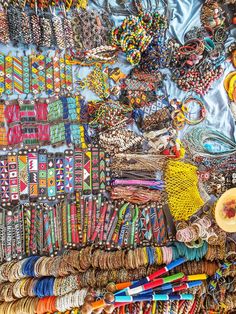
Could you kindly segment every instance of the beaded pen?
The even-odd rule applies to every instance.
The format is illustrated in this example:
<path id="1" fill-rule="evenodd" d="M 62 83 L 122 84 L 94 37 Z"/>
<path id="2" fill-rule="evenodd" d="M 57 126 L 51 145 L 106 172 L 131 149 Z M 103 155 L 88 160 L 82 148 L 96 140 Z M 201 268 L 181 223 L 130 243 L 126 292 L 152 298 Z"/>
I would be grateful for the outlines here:
<path id="1" fill-rule="evenodd" d="M 99 233 L 100 235 L 102 225 L 104 220 L 106 211 L 106 208 L 105 204 L 102 204 L 101 207 L 100 217 L 98 222 L 95 228 L 95 230 L 91 238 L 91 241 L 94 242 L 98 235 Z"/>
<path id="2" fill-rule="evenodd" d="M 124 203 L 126 204 L 123 204 L 119 210 L 118 216 L 118 220 L 112 237 L 112 241 L 115 245 L 116 244 L 118 240 L 119 232 L 121 225 L 123 221 L 123 218 L 125 214 L 126 210 L 129 205 L 129 203 Z"/>
<path id="3" fill-rule="evenodd" d="M 105 220 L 104 227 L 103 240 L 102 238 L 103 243 L 106 243 L 108 231 L 109 224 L 111 213 L 112 208 L 112 204 L 110 203 L 108 203 L 107 212 L 106 210 Z"/>
<path id="4" fill-rule="evenodd" d="M 87 197 L 84 201 L 84 216 L 83 231 L 83 235 L 82 244 L 85 245 L 86 245 L 87 240 L 87 236 L 88 222 L 88 201 Z"/>
<path id="5" fill-rule="evenodd" d="M 146 301 L 164 301 L 173 300 L 171 301 L 178 300 L 193 300 L 194 296 L 191 294 L 170 294 L 172 295 L 164 294 L 146 294 L 148 295 L 130 296 L 116 296 L 115 299 L 115 304 L 118 303 L 124 303 Z"/>
<path id="6" fill-rule="evenodd" d="M 39 230 L 39 225 L 40 227 L 39 222 L 40 224 L 39 219 L 39 214 L 41 207 L 39 204 L 36 207 L 35 222 L 36 236 L 35 234 L 36 246 L 36 251 L 38 254 L 39 250 L 40 237 Z"/>
<path id="7" fill-rule="evenodd" d="M 61 209 L 62 226 L 62 233 L 63 247 L 67 248 L 68 246 L 68 240 L 67 223 L 67 205 L 65 200 L 62 204 Z"/>
<path id="8" fill-rule="evenodd" d="M 150 216 L 152 229 L 153 237 L 154 242 L 157 243 L 157 240 L 159 232 L 159 226 L 158 221 L 156 208 L 154 204 L 152 204 L 150 210 Z"/>
<path id="9" fill-rule="evenodd" d="M 123 285 L 127 285 L 125 286 L 127 287 L 122 290 L 117 292 L 116 294 L 125 293 L 130 291 L 130 289 L 132 289 L 141 285 L 149 282 L 156 278 L 161 276 L 165 274 L 176 267 L 186 262 L 186 258 L 180 258 L 176 260 L 163 267 L 155 272 L 144 278 L 140 280 L 135 282 L 136 283 L 131 282 L 123 283 Z M 185 277 L 183 273 L 183 277 L 182 274 L 179 279 L 180 279 Z"/>
<path id="10" fill-rule="evenodd" d="M 108 202 L 106 202 L 103 204 L 104 210 L 102 208 L 101 213 L 101 225 L 100 229 L 99 242 L 100 246 L 102 244 L 104 232 L 104 228 L 105 218 L 108 207 Z"/>
<path id="11" fill-rule="evenodd" d="M 116 202 L 115 202 L 112 215 L 108 225 L 107 232 L 107 234 L 109 234 L 112 227 L 113 223 L 115 219 L 116 216 L 117 218 L 117 214 L 118 210 Z"/>
<path id="12" fill-rule="evenodd" d="M 4 228 L 5 230 L 4 224 L 5 226 L 4 220 L 5 222 L 5 211 L 3 210 L 1 211 L 0 212 L 0 261 L 3 262 L 4 256 L 4 249 L 5 235 Z"/>
<path id="13" fill-rule="evenodd" d="M 102 204 L 102 197 L 101 193 L 99 193 L 97 199 L 96 215 L 96 225 L 98 224 L 100 216 L 100 211 Z"/>
<path id="14" fill-rule="evenodd" d="M 95 229 L 96 223 L 96 218 L 97 202 L 97 198 L 93 196 L 92 203 L 93 201 L 92 208 L 92 216 L 91 229 L 91 233 L 92 235 Z"/>
<path id="15" fill-rule="evenodd" d="M 38 246 L 39 248 L 39 254 L 42 255 L 43 253 L 44 244 L 44 240 L 43 235 L 44 235 L 43 230 L 43 210 L 39 210 L 38 212 L 39 228 L 38 226 L 39 240 Z"/>
<path id="16" fill-rule="evenodd" d="M 8 210 L 6 212 L 5 219 L 6 229 L 5 227 L 6 232 L 6 236 L 5 251 L 5 255 L 6 261 L 10 261 L 12 259 L 13 251 L 12 245 L 13 227 L 13 216 L 12 211 Z"/>
<path id="17" fill-rule="evenodd" d="M 127 226 L 129 222 L 130 214 L 130 207 L 129 205 L 126 209 L 124 220 L 124 221 L 121 227 L 119 234 L 119 236 L 117 244 L 118 248 L 122 248 L 121 247 L 123 243 L 125 232 Z"/>
<path id="18" fill-rule="evenodd" d="M 131 296 L 137 294 L 141 293 L 140 292 L 155 288 L 169 282 L 175 281 L 184 277 L 184 274 L 182 273 L 178 273 L 174 275 L 156 279 L 147 283 L 145 283 L 141 285 L 135 284 L 136 287 L 128 287 L 125 294 Z"/>
<path id="19" fill-rule="evenodd" d="M 131 228 L 130 243 L 129 243 L 131 246 L 134 245 L 135 233 L 135 228 L 136 222 L 138 218 L 139 210 L 137 205 L 135 205 L 134 210 L 134 212 L 131 223 Z"/>
<path id="20" fill-rule="evenodd" d="M 61 224 L 62 224 L 62 208 L 63 204 L 61 203 L 54 205 L 55 209 L 56 217 L 57 233 L 57 245 L 59 252 L 62 248 L 62 245 L 63 241 L 62 234 L 63 232 Z"/>
<path id="21" fill-rule="evenodd" d="M 92 226 L 92 215 L 93 203 L 93 199 L 91 195 L 88 200 L 88 222 L 87 237 L 87 242 L 90 242 L 91 235 L 92 231 L 91 232 Z"/>
<path id="22" fill-rule="evenodd" d="M 37 249 L 36 244 L 36 227 L 35 223 L 36 215 L 36 205 L 33 203 L 30 204 L 31 209 L 30 226 L 30 250 L 31 254 L 35 254 Z"/>
<path id="23" fill-rule="evenodd" d="M 67 233 L 68 245 L 71 246 L 72 244 L 72 236 L 71 221 L 71 217 L 70 204 L 68 201 L 66 205 L 67 210 L 66 219 L 67 217 L 66 221 L 67 225 Z"/>
<path id="24" fill-rule="evenodd" d="M 84 211 L 85 203 L 84 196 L 81 196 L 80 199 L 80 204 L 81 220 L 81 243 L 83 242 L 83 238 L 84 222 Z"/>
<path id="25" fill-rule="evenodd" d="M 22 244 L 21 240 L 20 225 L 19 212 L 18 207 L 17 207 L 13 214 L 13 218 L 15 231 L 16 245 L 16 252 L 17 256 L 19 259 L 22 258 Z"/>
<path id="26" fill-rule="evenodd" d="M 108 235 L 106 240 L 106 244 L 109 248 L 111 245 L 111 240 L 117 224 L 118 220 L 117 212 L 118 214 L 118 210 L 117 206 L 114 210 L 111 223 L 111 227 L 110 227 Z"/>
<path id="27" fill-rule="evenodd" d="M 58 227 L 57 220 L 56 205 L 54 205 L 51 207 L 52 217 L 54 228 L 54 238 L 55 236 L 54 245 L 54 251 L 56 252 L 58 249 Z"/>
<path id="28" fill-rule="evenodd" d="M 51 234 L 52 244 L 53 250 L 55 253 L 56 247 L 55 241 L 56 243 L 55 236 L 55 224 L 56 220 L 54 220 L 53 211 L 53 207 L 50 206 L 48 210 L 49 219 L 51 227 Z"/>
<path id="29" fill-rule="evenodd" d="M 176 285 L 172 283 L 165 284 L 161 286 L 157 287 L 157 289 L 150 289 L 140 293 L 141 294 L 153 293 L 159 291 L 165 291 L 166 294 L 173 293 L 173 292 L 177 292 L 195 287 L 202 285 L 203 281 L 199 280 L 198 281 L 194 281 L 190 282 L 182 283 Z"/>
<path id="30" fill-rule="evenodd" d="M 53 249 L 51 235 L 51 227 L 50 225 L 48 213 L 45 210 L 43 215 L 44 225 L 44 239 L 46 247 L 45 247 L 47 254 L 49 254 L 51 257 L 53 254 Z"/>
<path id="31" fill-rule="evenodd" d="M 78 242 L 79 240 L 78 244 L 82 243 L 82 221 L 81 206 L 80 206 L 81 204 L 80 199 L 81 201 L 80 194 L 78 191 L 76 191 L 75 196 L 75 202 L 77 215 L 77 219 L 78 225 L 77 224 L 78 234 L 78 238 L 79 236 Z"/>
<path id="32" fill-rule="evenodd" d="M 158 244 L 163 244 L 165 242 L 166 238 L 166 231 L 165 224 L 164 215 L 162 207 L 162 205 L 159 205 L 157 208 L 157 214 L 159 227 L 158 240 L 157 238 Z"/>
<path id="33" fill-rule="evenodd" d="M 71 220 L 72 236 L 72 245 L 75 246 L 79 243 L 78 229 L 78 225 L 76 213 L 76 207 L 75 203 L 71 203 L 70 207 L 71 213 Z"/>

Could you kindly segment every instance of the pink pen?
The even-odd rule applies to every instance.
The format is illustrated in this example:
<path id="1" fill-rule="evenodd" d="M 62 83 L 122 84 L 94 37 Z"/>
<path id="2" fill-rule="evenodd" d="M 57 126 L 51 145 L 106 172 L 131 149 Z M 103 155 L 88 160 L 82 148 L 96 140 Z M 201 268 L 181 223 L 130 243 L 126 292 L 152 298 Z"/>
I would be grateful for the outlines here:
<path id="1" fill-rule="evenodd" d="M 93 198 L 92 211 L 92 216 L 91 229 L 91 233 L 92 235 L 95 230 L 96 222 L 96 217 L 97 203 L 97 199 L 95 198 Z"/>
<path id="2" fill-rule="evenodd" d="M 95 230 L 91 238 L 91 241 L 94 242 L 97 237 L 97 236 L 100 231 L 101 225 L 102 227 L 102 221 L 103 221 L 105 216 L 106 208 L 103 203 L 101 207 L 101 212 L 100 217 L 98 223 L 95 228 Z"/>
<path id="3" fill-rule="evenodd" d="M 88 222 L 87 237 L 87 242 L 89 242 L 91 237 L 92 228 L 91 224 L 92 226 L 92 214 L 93 202 L 92 197 L 89 197 L 88 204 L 87 203 L 88 211 Z"/>
<path id="4" fill-rule="evenodd" d="M 100 234 L 99 239 L 99 243 L 102 244 L 104 232 L 105 218 L 108 207 L 108 203 L 106 202 L 104 205 L 104 213 L 102 215 L 101 223 Z"/>

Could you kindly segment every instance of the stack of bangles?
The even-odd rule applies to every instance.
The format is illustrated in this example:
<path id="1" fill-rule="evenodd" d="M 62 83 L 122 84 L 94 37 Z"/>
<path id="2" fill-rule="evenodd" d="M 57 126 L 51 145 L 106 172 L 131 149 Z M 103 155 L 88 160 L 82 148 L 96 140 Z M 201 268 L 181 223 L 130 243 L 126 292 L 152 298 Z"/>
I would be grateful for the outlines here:
<path id="1" fill-rule="evenodd" d="M 203 284 L 202 280 L 206 280 L 207 276 L 204 274 L 199 274 L 192 276 L 180 272 L 173 275 L 168 276 L 169 271 L 186 262 L 186 258 L 179 258 L 145 277 L 140 280 L 124 282 L 120 284 L 110 282 L 107 286 L 107 291 L 103 298 L 103 291 L 97 290 L 96 291 L 85 289 L 79 290 L 79 286 L 71 286 L 71 280 L 70 278 L 64 286 L 64 290 L 59 294 L 55 295 L 55 286 L 54 284 L 55 278 L 46 277 L 45 279 L 38 279 L 34 280 L 26 286 L 26 281 L 13 283 L 6 283 L 1 286 L 1 300 L 11 302 L 18 298 L 27 297 L 23 300 L 30 300 L 28 297 L 36 296 L 40 298 L 37 303 L 36 307 L 36 313 L 53 313 L 57 310 L 63 312 L 72 308 L 82 306 L 81 313 L 91 313 L 96 309 L 105 308 L 109 305 L 113 309 L 126 303 L 130 303 L 144 301 L 193 300 L 195 294 L 187 293 L 179 294 L 180 291 L 184 291 L 193 288 L 199 287 Z M 13 292 L 19 290 L 19 286 L 24 287 L 22 295 Z M 34 281 L 36 284 L 32 284 Z M 17 290 L 15 287 L 17 284 Z M 159 278 L 161 276 L 165 277 Z"/>

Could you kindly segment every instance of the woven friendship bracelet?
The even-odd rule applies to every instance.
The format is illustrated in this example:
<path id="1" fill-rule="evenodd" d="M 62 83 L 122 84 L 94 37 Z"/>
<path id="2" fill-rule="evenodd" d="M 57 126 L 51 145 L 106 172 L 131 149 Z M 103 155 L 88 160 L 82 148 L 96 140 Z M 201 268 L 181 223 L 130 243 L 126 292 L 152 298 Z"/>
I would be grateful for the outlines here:
<path id="1" fill-rule="evenodd" d="M 20 94 L 22 94 L 24 89 L 23 84 L 23 68 L 22 57 L 13 57 L 13 73 L 14 91 Z"/>
<path id="2" fill-rule="evenodd" d="M 18 179 L 18 172 L 17 155 L 14 153 L 9 153 L 8 156 L 7 160 L 8 166 L 9 182 L 10 198 L 11 202 L 17 201 L 19 200 Z"/>
<path id="3" fill-rule="evenodd" d="M 21 150 L 20 149 L 18 156 L 18 166 L 19 184 L 19 189 L 20 197 L 23 199 L 28 197 L 29 193 L 29 187 L 28 168 L 28 156 L 27 151 Z"/>
<path id="4" fill-rule="evenodd" d="M 56 196 L 56 187 L 55 170 L 55 162 L 54 155 L 49 153 L 47 157 L 48 158 L 47 162 L 48 162 L 47 174 L 48 198 L 50 199 L 54 199 Z"/>
<path id="5" fill-rule="evenodd" d="M 29 181 L 29 197 L 32 198 L 37 198 L 38 196 L 38 170 L 39 172 L 38 165 L 38 157 L 36 152 L 35 152 L 32 151 L 28 152 L 28 163 Z"/>
<path id="6" fill-rule="evenodd" d="M 5 79 L 4 75 L 5 71 L 5 57 L 1 52 L 0 55 L 0 95 L 2 95 L 5 91 Z"/>
<path id="7" fill-rule="evenodd" d="M 59 153 L 55 155 L 55 160 L 56 174 L 55 172 L 56 178 L 56 183 L 57 197 L 60 198 L 64 196 L 65 190 L 65 181 L 64 177 L 65 173 L 64 164 L 64 158 L 63 154 L 59 154 Z"/>
<path id="8" fill-rule="evenodd" d="M 47 167 L 48 163 L 47 156 L 47 151 L 42 149 L 43 150 L 39 150 L 38 154 L 39 172 L 39 182 L 38 186 L 39 190 L 39 199 L 46 199 L 47 197 Z"/>
<path id="9" fill-rule="evenodd" d="M 7 95 L 11 95 L 13 92 L 13 59 L 11 55 L 9 55 L 5 57 L 5 92 Z"/>
<path id="10" fill-rule="evenodd" d="M 10 201 L 10 197 L 9 180 L 8 165 L 7 156 L 0 156 L 0 182 L 1 200 L 2 204 L 8 203 Z"/>

